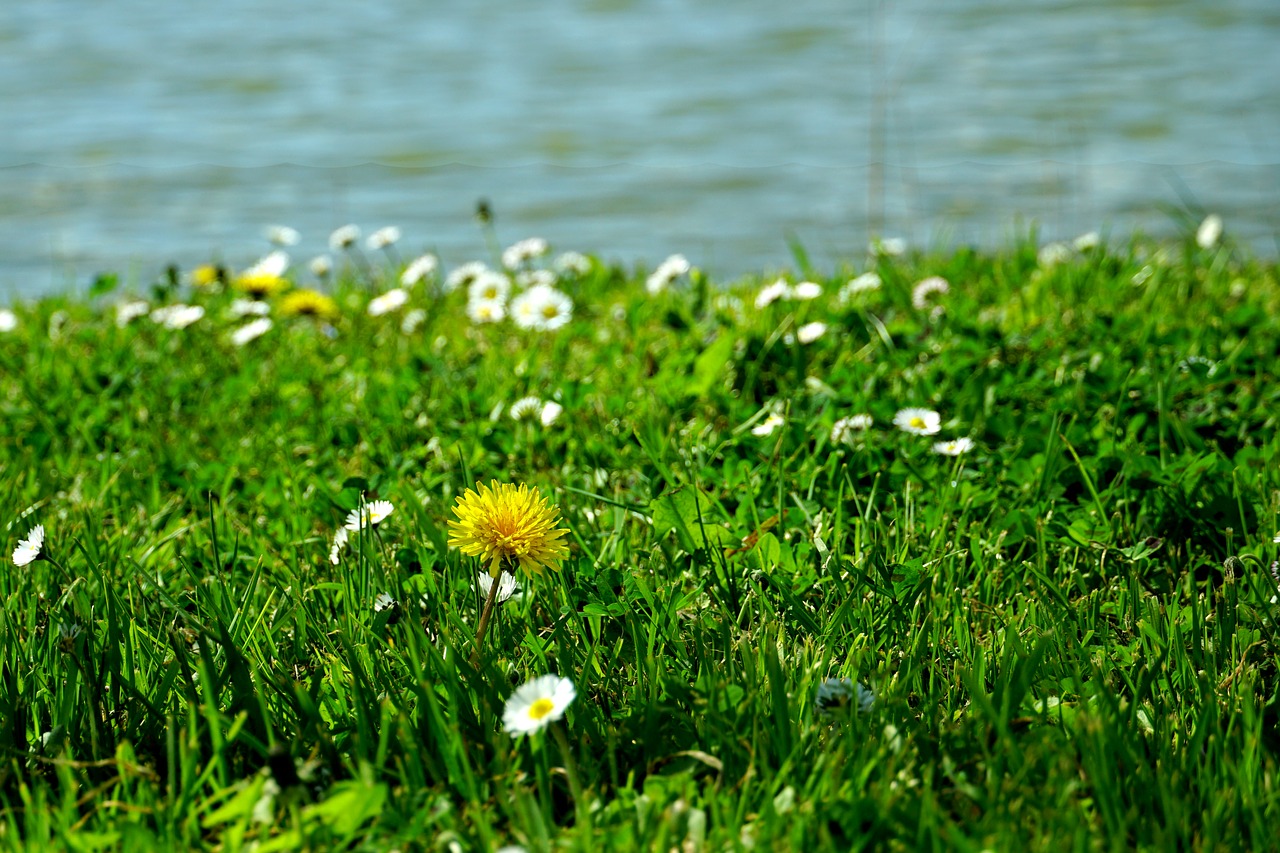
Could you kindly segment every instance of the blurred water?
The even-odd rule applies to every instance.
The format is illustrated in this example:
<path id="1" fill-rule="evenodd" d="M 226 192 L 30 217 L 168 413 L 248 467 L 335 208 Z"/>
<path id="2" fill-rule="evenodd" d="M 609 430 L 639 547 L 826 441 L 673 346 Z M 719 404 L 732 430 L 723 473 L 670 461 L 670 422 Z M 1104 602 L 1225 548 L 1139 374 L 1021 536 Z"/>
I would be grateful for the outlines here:
<path id="1" fill-rule="evenodd" d="M 789 264 L 788 235 L 794 234 L 820 263 L 860 255 L 871 233 L 904 236 L 916 244 L 967 241 L 999 246 L 1034 219 L 1047 240 L 1095 229 L 1165 233 L 1180 227 L 1171 209 L 1220 212 L 1232 237 L 1274 254 L 1280 225 L 1280 8 L 1273 0 L 1070 2 L 803 0 L 783 5 L 767 0 L 479 0 L 453 5 L 400 0 L 162 4 L 146 0 L 22 0 L 0 8 L 0 290 L 29 294 L 81 283 L 104 267 L 149 280 L 171 259 L 185 266 L 216 256 L 240 265 L 265 251 L 261 227 L 278 221 L 303 231 L 298 261 L 322 250 L 329 230 L 346 222 L 403 227 L 405 254 L 429 246 L 453 264 L 485 251 L 471 213 L 481 195 L 493 201 L 504 242 L 538 234 L 557 246 L 653 264 L 673 250 L 723 276 Z"/>

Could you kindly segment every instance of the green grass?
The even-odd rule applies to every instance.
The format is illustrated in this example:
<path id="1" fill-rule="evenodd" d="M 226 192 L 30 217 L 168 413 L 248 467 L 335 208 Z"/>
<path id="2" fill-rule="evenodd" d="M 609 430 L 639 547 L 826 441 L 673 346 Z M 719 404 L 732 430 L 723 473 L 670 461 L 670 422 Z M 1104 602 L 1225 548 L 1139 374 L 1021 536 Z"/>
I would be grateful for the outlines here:
<path id="1" fill-rule="evenodd" d="M 428 311 L 422 327 L 403 333 L 402 313 L 368 317 L 366 283 L 344 276 L 336 288 L 344 315 L 332 325 L 276 316 L 273 330 L 242 348 L 230 343 L 229 294 L 160 285 L 151 298 L 201 302 L 207 316 L 182 331 L 141 319 L 116 327 L 117 292 L 17 305 L 18 328 L 0 336 L 0 688 L 0 848 L 244 850 L 541 849 L 1258 850 L 1274 845 L 1280 814 L 1276 547 L 1280 392 L 1280 285 L 1274 263 L 1188 244 L 1096 250 L 1041 269 L 1033 242 L 988 255 L 966 250 L 872 261 L 884 287 L 841 305 L 835 292 L 865 264 L 824 275 L 821 298 L 752 305 L 770 279 L 710 283 L 701 273 L 653 298 L 642 275 L 600 265 L 559 285 L 575 298 L 574 321 L 553 333 L 467 322 L 464 294 L 415 289 L 408 305 Z M 472 667 L 477 565 L 445 544 L 452 500 L 479 479 L 530 483 L 561 508 L 572 551 L 562 573 L 525 582 L 526 596 L 500 606 L 479 668 Z M 571 677 L 579 692 L 562 723 L 583 790 L 576 803 L 561 748 L 545 733 L 516 741 L 502 730 L 502 706 L 517 685 L 547 671 Z M 392 500 L 396 512 L 330 564 L 331 537 L 361 498 Z M 825 677 L 848 677 L 876 691 L 870 712 L 820 713 L 814 694 Z M 565 407 L 552 426 L 512 420 L 501 408 L 529 394 Z M 943 431 L 929 438 L 894 428 L 894 412 L 910 405 L 938 410 Z M 911 307 L 911 285 L 930 274 L 950 280 L 938 313 Z M 7 555 L 36 522 L 48 530 L 42 560 L 17 569 Z M 829 434 L 837 417 L 870 413 L 874 426 L 843 444 Z M 966 436 L 976 447 L 958 458 L 932 453 L 934 440 Z M 825 336 L 801 346 L 789 336 L 813 320 L 829 324 Z M 752 432 L 774 410 L 784 421 L 768 436 Z M 398 600 L 393 612 L 373 608 L 380 592 Z"/>

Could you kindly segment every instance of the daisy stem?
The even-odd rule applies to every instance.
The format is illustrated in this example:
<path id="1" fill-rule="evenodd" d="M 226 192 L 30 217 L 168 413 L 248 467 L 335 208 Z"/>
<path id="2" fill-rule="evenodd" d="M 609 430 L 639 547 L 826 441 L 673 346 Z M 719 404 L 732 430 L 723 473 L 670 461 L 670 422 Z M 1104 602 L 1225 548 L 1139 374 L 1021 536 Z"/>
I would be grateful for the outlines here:
<path id="1" fill-rule="evenodd" d="M 570 787 L 578 817 L 579 826 L 587 833 L 591 833 L 591 821 L 589 804 L 587 803 L 578 777 L 576 765 L 569 742 L 562 726 L 557 722 L 553 722 L 550 727 L 561 751 L 564 762 L 566 774 Z"/>
<path id="2" fill-rule="evenodd" d="M 476 647 L 473 653 L 471 661 L 473 668 L 479 668 L 480 656 L 492 613 L 498 594 L 501 577 L 491 579 L 491 585 L 484 605 L 481 614 L 476 633 Z"/>

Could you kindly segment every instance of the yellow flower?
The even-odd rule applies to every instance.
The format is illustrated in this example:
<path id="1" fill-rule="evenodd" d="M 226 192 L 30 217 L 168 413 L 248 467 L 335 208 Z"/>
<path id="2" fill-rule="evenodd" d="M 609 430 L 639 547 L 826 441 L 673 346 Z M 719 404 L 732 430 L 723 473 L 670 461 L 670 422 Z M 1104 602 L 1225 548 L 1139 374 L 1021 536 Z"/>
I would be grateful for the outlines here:
<path id="1" fill-rule="evenodd" d="M 258 273 L 250 273 L 241 275 L 234 281 L 237 288 L 256 297 L 269 296 L 287 289 L 291 286 L 287 280 L 277 275 Z"/>
<path id="2" fill-rule="evenodd" d="M 557 570 L 568 555 L 567 545 L 561 540 L 568 531 L 557 527 L 559 511 L 536 492 L 524 485 L 500 484 L 495 480 L 488 487 L 477 482 L 477 491 L 468 490 L 458 498 L 453 510 L 460 520 L 448 522 L 450 529 L 449 546 L 458 548 L 465 554 L 479 557 L 487 563 L 490 576 L 497 579 L 504 568 L 513 569 L 518 564 L 528 575 L 537 575 L 547 568 Z"/>
<path id="3" fill-rule="evenodd" d="M 197 267 L 191 271 L 190 280 L 194 286 L 202 288 L 209 288 L 215 286 L 222 280 L 224 273 L 219 267 L 209 264 L 205 264 Z"/>
<path id="4" fill-rule="evenodd" d="M 330 297 L 311 289 L 300 289 L 292 292 L 283 297 L 280 302 L 280 311 L 287 316 L 309 316 L 324 320 L 335 320 L 339 315 L 339 310 L 336 302 Z"/>

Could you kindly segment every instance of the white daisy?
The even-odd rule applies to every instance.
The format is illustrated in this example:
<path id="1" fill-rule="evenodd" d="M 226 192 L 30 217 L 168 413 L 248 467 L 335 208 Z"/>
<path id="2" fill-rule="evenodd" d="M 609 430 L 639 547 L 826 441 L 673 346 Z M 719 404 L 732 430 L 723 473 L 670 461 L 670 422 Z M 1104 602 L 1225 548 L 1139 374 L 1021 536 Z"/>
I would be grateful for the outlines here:
<path id="1" fill-rule="evenodd" d="M 779 299 L 785 299 L 790 298 L 790 284 L 783 279 L 779 279 L 765 287 L 758 293 L 754 304 L 757 309 L 762 309 L 766 307 Z"/>
<path id="2" fill-rule="evenodd" d="M 527 682 L 516 690 L 506 702 L 503 715 L 504 729 L 514 737 L 537 732 L 563 716 L 567 708 L 576 697 L 576 691 L 571 681 L 554 674 L 548 674 Z"/>
<path id="3" fill-rule="evenodd" d="M 312 258 L 309 263 L 309 267 L 312 273 L 317 277 L 323 279 L 327 277 L 332 271 L 333 263 L 332 258 L 328 255 L 323 254 Z"/>
<path id="4" fill-rule="evenodd" d="M 764 437 L 770 435 L 779 427 L 785 424 L 785 420 L 780 414 L 773 412 L 768 415 L 764 420 L 751 429 L 753 435 Z"/>
<path id="5" fill-rule="evenodd" d="M 236 297 L 228 307 L 227 314 L 237 318 L 248 316 L 267 316 L 270 312 L 270 304 L 262 301 Z"/>
<path id="6" fill-rule="evenodd" d="M 905 253 L 907 246 L 906 241 L 901 238 L 878 238 L 872 240 L 869 244 L 868 248 L 871 255 L 888 256 L 899 256 Z"/>
<path id="7" fill-rule="evenodd" d="M 345 527 L 341 527 L 336 532 L 330 549 L 329 562 L 335 566 L 339 564 L 342 551 L 344 551 L 348 543 L 349 537 L 349 530 Z"/>
<path id="8" fill-rule="evenodd" d="M 44 543 L 45 531 L 43 525 L 37 525 L 29 531 L 26 539 L 20 540 L 12 555 L 14 565 L 20 567 L 26 566 L 38 558 Z"/>
<path id="9" fill-rule="evenodd" d="M 201 319 L 206 314 L 203 306 L 178 303 L 156 309 L 151 312 L 150 317 L 153 321 L 171 329 L 183 329 Z"/>
<path id="10" fill-rule="evenodd" d="M 300 239 L 300 233 L 295 229 L 291 227 L 282 225 L 271 225 L 264 228 L 264 234 L 267 240 L 276 245 L 284 247 L 290 247 L 299 243 Z"/>
<path id="11" fill-rule="evenodd" d="M 815 299 L 822 295 L 823 289 L 821 285 L 815 282 L 809 281 L 802 281 L 792 287 L 789 295 L 791 299 L 802 301 L 807 301 Z"/>
<path id="12" fill-rule="evenodd" d="M 358 241 L 361 235 L 361 230 L 356 224 L 348 224 L 335 229 L 329 236 L 328 245 L 332 251 L 337 252 L 350 248 Z"/>
<path id="13" fill-rule="evenodd" d="M 923 310 L 929 307 L 929 297 L 934 293 L 944 294 L 949 292 L 949 284 L 946 279 L 939 276 L 931 276 L 922 280 L 915 285 L 912 291 L 912 305 L 918 310 Z"/>
<path id="14" fill-rule="evenodd" d="M 502 254 L 502 264 L 509 269 L 516 269 L 533 259 L 547 253 L 549 247 L 546 240 L 538 237 L 521 240 L 505 249 Z"/>
<path id="15" fill-rule="evenodd" d="M 483 262 L 473 261 L 464 264 L 452 270 L 446 278 L 444 284 L 444 292 L 451 292 L 461 287 L 469 287 L 472 281 L 489 269 Z"/>
<path id="16" fill-rule="evenodd" d="M 813 342 L 822 337 L 827 332 L 827 324 L 820 322 L 812 322 L 799 327 L 796 331 L 796 339 L 802 344 L 808 344 Z"/>
<path id="17" fill-rule="evenodd" d="M 566 294 L 552 287 L 538 285 L 528 290 L 516 297 L 511 303 L 511 315 L 519 327 L 548 331 L 559 329 L 572 319 L 573 302 Z"/>
<path id="18" fill-rule="evenodd" d="M 388 226 L 379 229 L 369 235 L 365 244 L 369 250 L 374 251 L 384 249 L 398 242 L 401 238 L 401 230 L 395 226 Z"/>
<path id="19" fill-rule="evenodd" d="M 511 290 L 511 283 L 507 276 L 491 270 L 485 269 L 474 277 L 468 286 L 468 299 L 472 301 L 485 300 L 505 302 Z"/>
<path id="20" fill-rule="evenodd" d="M 0 333 L 6 333 L 11 332 L 17 328 L 18 322 L 17 316 L 11 309 L 0 309 Z"/>
<path id="21" fill-rule="evenodd" d="M 371 316 L 380 316 L 403 307 L 408 302 L 408 294 L 403 288 L 395 288 L 371 300 L 367 307 L 367 313 Z"/>
<path id="22" fill-rule="evenodd" d="M 893 420 L 894 425 L 903 430 L 917 435 L 933 435 L 940 431 L 940 416 L 938 412 L 921 408 L 905 408 L 896 413 Z"/>
<path id="23" fill-rule="evenodd" d="M 1210 214 L 1202 221 L 1197 230 L 1195 239 L 1198 246 L 1205 250 L 1217 245 L 1223 233 L 1224 223 L 1221 217 L 1217 214 Z"/>
<path id="24" fill-rule="evenodd" d="M 646 281 L 646 289 L 649 294 L 656 295 L 666 290 L 679 278 L 689 272 L 691 268 L 689 261 L 682 254 L 673 254 L 663 261 L 648 277 Z"/>
<path id="25" fill-rule="evenodd" d="M 843 286 L 838 295 L 838 301 L 842 304 L 846 304 L 858 295 L 880 289 L 882 281 L 879 275 L 874 272 L 866 272 L 852 279 Z"/>
<path id="26" fill-rule="evenodd" d="M 498 300 L 474 300 L 468 302 L 467 313 L 472 322 L 476 324 L 498 322 L 505 318 L 506 312 L 505 304 Z"/>
<path id="27" fill-rule="evenodd" d="M 1070 260 L 1071 256 L 1071 249 L 1067 244 L 1060 242 L 1051 242 L 1040 248 L 1037 257 L 1038 262 L 1041 267 L 1050 268 Z"/>
<path id="28" fill-rule="evenodd" d="M 149 313 L 149 305 L 147 301 L 143 300 L 132 300 L 134 301 L 123 302 L 118 304 L 116 310 L 116 325 L 122 328 L 126 326 L 134 320 Z"/>
<path id="29" fill-rule="evenodd" d="M 232 343 L 237 346 L 243 346 L 264 334 L 272 328 L 273 324 L 269 317 L 261 317 L 242 326 L 234 331 L 231 336 Z"/>
<path id="30" fill-rule="evenodd" d="M 858 713 L 868 713 L 874 705 L 875 697 L 873 691 L 847 678 L 827 678 L 816 688 L 815 705 L 823 714 L 829 714 L 839 708 L 856 708 Z"/>
<path id="31" fill-rule="evenodd" d="M 287 271 L 290 261 L 289 255 L 281 250 L 276 250 L 264 256 L 240 274 L 241 278 L 254 278 L 258 277 L 271 278 L 279 278 Z"/>
<path id="32" fill-rule="evenodd" d="M 362 527 L 377 526 L 394 512 L 394 506 L 391 502 L 384 500 L 378 500 L 364 504 L 361 508 L 351 511 L 348 515 L 344 527 L 349 531 L 356 532 Z"/>
<path id="33" fill-rule="evenodd" d="M 426 311 L 422 309 L 414 309 L 406 313 L 401 323 L 401 332 L 406 335 L 413 334 L 420 327 L 427 317 Z"/>
<path id="34" fill-rule="evenodd" d="M 497 603 L 503 603 L 522 591 L 520 583 L 514 575 L 503 571 L 498 582 L 499 586 L 496 599 Z M 491 590 L 494 580 L 487 571 L 481 571 L 478 576 L 476 583 L 479 590 L 486 600 Z"/>
<path id="35" fill-rule="evenodd" d="M 537 286 L 553 286 L 557 280 L 555 275 L 552 271 L 543 269 L 535 270 L 523 270 L 516 273 L 515 277 L 515 281 L 518 286 L 522 288 L 531 288 Z"/>
<path id="36" fill-rule="evenodd" d="M 969 437 L 962 437 L 948 441 L 936 442 L 933 446 L 934 452 L 942 455 L 951 456 L 958 456 L 971 450 L 975 444 Z"/>
<path id="37" fill-rule="evenodd" d="M 873 422 L 872 416 L 868 414 L 858 414 L 836 420 L 832 427 L 830 436 L 832 443 L 839 443 L 852 444 L 856 433 L 865 431 L 871 427 Z"/>
<path id="38" fill-rule="evenodd" d="M 507 412 L 511 418 L 518 421 L 530 420 L 538 416 L 542 407 L 542 403 L 539 398 L 532 396 L 528 396 L 519 399 L 512 403 Z"/>
<path id="39" fill-rule="evenodd" d="M 544 427 L 552 425 L 563 411 L 563 406 L 554 401 L 548 401 L 543 404 L 539 418 Z"/>
<path id="40" fill-rule="evenodd" d="M 553 262 L 553 267 L 559 274 L 582 276 L 588 274 L 591 270 L 591 260 L 585 255 L 575 251 L 567 251 L 560 254 Z"/>
<path id="41" fill-rule="evenodd" d="M 1101 245 L 1101 237 L 1098 231 L 1091 231 L 1077 237 L 1073 242 L 1073 247 L 1080 252 L 1087 252 L 1097 248 Z"/>
<path id="42" fill-rule="evenodd" d="M 411 287 L 434 275 L 438 268 L 438 260 L 434 254 L 424 254 L 411 262 L 405 269 L 400 278 L 400 285 L 407 287 Z"/>

